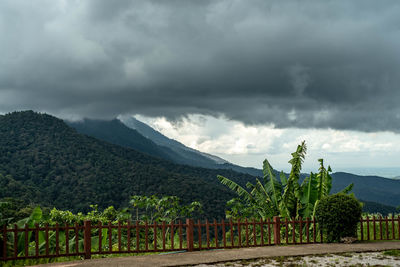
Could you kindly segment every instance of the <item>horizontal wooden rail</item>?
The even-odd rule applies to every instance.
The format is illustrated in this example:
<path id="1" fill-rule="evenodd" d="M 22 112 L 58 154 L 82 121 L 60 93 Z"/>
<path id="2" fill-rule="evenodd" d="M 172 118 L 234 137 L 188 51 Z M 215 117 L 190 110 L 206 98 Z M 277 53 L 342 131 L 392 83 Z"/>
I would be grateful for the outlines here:
<path id="1" fill-rule="evenodd" d="M 147 222 L 119 222 L 115 224 L 94 223 L 85 220 L 84 225 L 39 225 L 20 227 L 14 225 L 10 228 L 3 226 L 0 230 L 0 261 L 78 256 L 88 259 L 94 254 L 115 254 L 178 251 L 190 251 L 227 248 L 253 247 L 286 244 L 301 244 L 320 243 L 324 242 L 324 233 L 315 218 L 282 219 L 277 216 L 272 219 L 260 220 L 248 219 L 235 221 L 231 220 L 213 220 L 213 222 L 188 219 L 184 223 L 180 221 L 167 223 Z M 358 240 L 400 240 L 400 217 L 373 217 L 361 217 L 358 229 Z"/>

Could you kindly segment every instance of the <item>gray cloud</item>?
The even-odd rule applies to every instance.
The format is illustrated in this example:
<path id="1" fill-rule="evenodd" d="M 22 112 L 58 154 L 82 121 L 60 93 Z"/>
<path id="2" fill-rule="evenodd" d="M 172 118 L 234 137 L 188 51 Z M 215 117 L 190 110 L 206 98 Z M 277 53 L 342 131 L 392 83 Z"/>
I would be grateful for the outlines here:
<path id="1" fill-rule="evenodd" d="M 377 131 L 386 130 L 400 132 L 400 109 L 398 103 L 400 96 L 400 3 L 396 1 L 246 1 L 102 1 L 62 1 L 44 0 L 32 2 L 10 0 L 0 2 L 0 48 L 2 55 L 0 62 L 0 111 L 5 112 L 20 109 L 33 109 L 67 117 L 93 117 L 110 118 L 122 114 L 143 114 L 149 116 L 167 116 L 173 120 L 191 113 L 226 116 L 250 124 L 272 123 L 278 127 L 322 128 L 351 129 L 365 131 Z"/>

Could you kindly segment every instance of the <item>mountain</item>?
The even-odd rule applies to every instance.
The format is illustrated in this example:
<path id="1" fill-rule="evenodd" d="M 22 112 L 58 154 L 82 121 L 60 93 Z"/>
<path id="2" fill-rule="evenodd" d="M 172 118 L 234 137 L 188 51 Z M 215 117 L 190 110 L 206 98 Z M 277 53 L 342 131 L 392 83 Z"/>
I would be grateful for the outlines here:
<path id="1" fill-rule="evenodd" d="M 0 198 L 11 197 L 48 206 L 54 206 L 61 209 L 69 209 L 73 211 L 86 211 L 90 204 L 99 204 L 100 209 L 110 205 L 117 207 L 127 206 L 130 196 L 146 194 L 175 195 L 181 198 L 185 203 L 196 200 L 201 202 L 204 207 L 204 217 L 212 218 L 224 216 L 225 203 L 235 195 L 215 178 L 219 174 L 234 178 L 242 185 L 249 180 L 254 180 L 252 176 L 227 170 L 213 170 L 180 165 L 133 150 L 106 142 L 81 134 L 61 120 L 46 114 L 41 114 L 30 111 L 12 113 L 0 116 Z"/>
<path id="2" fill-rule="evenodd" d="M 144 123 L 131 116 L 123 116 L 118 118 L 127 126 L 137 131 L 144 136 L 160 146 L 169 148 L 181 156 L 177 160 L 176 158 L 175 162 L 180 163 L 208 168 L 219 169 L 231 169 L 237 172 L 247 173 L 248 174 L 261 177 L 262 175 L 262 171 L 258 169 L 249 167 L 244 167 L 233 164 L 219 157 L 212 155 L 190 148 L 175 140 L 169 138 L 165 136 L 151 127 Z"/>
<path id="3" fill-rule="evenodd" d="M 176 163 L 198 166 L 207 166 L 212 169 L 218 168 L 232 170 L 239 173 L 246 173 L 253 176 L 262 177 L 262 171 L 254 168 L 246 168 L 226 162 L 221 164 L 211 162 L 210 158 L 204 158 L 204 153 L 195 150 L 187 147 L 180 143 L 163 135 L 149 126 L 132 117 L 120 118 L 123 123 L 117 120 L 107 121 L 100 121 L 86 120 L 80 123 L 71 125 L 81 132 L 106 141 L 112 143 L 127 147 L 172 161 Z M 332 193 L 338 192 L 351 183 L 353 183 L 354 187 L 353 191 L 359 199 L 363 199 L 367 201 L 380 203 L 392 206 L 396 206 L 400 205 L 400 195 L 398 192 L 400 188 L 400 180 L 389 179 L 376 176 L 362 176 L 341 172 L 333 173 Z M 153 154 L 150 150 L 146 148 L 147 144 L 150 148 L 158 147 L 158 151 L 164 151 L 163 153 Z M 145 146 L 139 146 L 136 144 L 142 144 Z M 307 175 L 304 173 L 303 178 Z M 133 140 L 137 138 L 138 141 Z M 230 178 L 233 176 L 226 176 Z"/>
<path id="4" fill-rule="evenodd" d="M 350 183 L 354 184 L 353 192 L 358 198 L 363 200 L 368 201 L 376 202 L 396 207 L 400 205 L 400 180 L 378 177 L 380 176 L 361 176 L 343 172 L 337 172 L 332 174 L 333 181 L 332 186 L 332 192 L 334 193 L 339 191 Z"/>
<path id="5" fill-rule="evenodd" d="M 144 136 L 150 139 L 157 144 L 161 146 L 168 147 L 175 151 L 179 153 L 185 158 L 190 159 L 194 159 L 198 160 L 203 164 L 220 164 L 229 163 L 223 159 L 216 156 L 201 152 L 194 149 L 190 148 L 175 140 L 169 138 L 163 135 L 159 132 L 155 130 L 151 127 L 144 123 L 131 116 L 121 116 L 120 118 L 123 123 L 129 127 L 136 130 Z"/>
<path id="6" fill-rule="evenodd" d="M 167 147 L 163 147 L 158 145 L 135 130 L 128 127 L 117 119 L 111 120 L 99 120 L 85 119 L 82 121 L 73 122 L 65 121 L 68 125 L 76 129 L 80 133 L 85 134 L 110 143 L 134 149 L 152 156 L 173 161 L 177 158 L 179 158 L 179 155 Z"/>

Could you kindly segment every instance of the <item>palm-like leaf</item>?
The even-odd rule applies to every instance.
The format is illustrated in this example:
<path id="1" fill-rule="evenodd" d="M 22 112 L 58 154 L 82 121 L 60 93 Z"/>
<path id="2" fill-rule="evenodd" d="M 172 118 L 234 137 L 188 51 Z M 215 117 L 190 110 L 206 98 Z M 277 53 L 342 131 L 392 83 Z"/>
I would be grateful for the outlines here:
<path id="1" fill-rule="evenodd" d="M 226 185 L 240 196 L 247 206 L 252 208 L 251 212 L 257 217 L 268 218 L 279 215 L 285 218 L 300 217 L 307 218 L 315 215 L 315 209 L 320 199 L 330 194 L 332 183 L 332 177 L 330 176 L 331 168 L 325 168 L 322 159 L 319 160 L 320 166 L 318 174 L 311 173 L 310 176 L 305 179 L 301 185 L 299 183 L 302 166 L 307 149 L 305 142 L 303 141 L 292 154 L 292 158 L 289 162 L 292 166 L 288 179 L 282 171 L 280 174 L 280 183 L 276 178 L 274 171 L 267 159 L 263 163 L 263 172 L 264 184 L 257 178 L 255 184 L 249 183 L 245 186 L 251 191 L 249 192 L 234 182 L 222 176 L 217 176 L 222 184 Z M 352 189 L 352 184 L 340 192 L 345 193 L 349 193 Z"/>
<path id="2" fill-rule="evenodd" d="M 342 190 L 338 193 L 348 194 L 352 191 L 354 184 L 352 183 L 350 184 Z"/>
<path id="3" fill-rule="evenodd" d="M 303 218 L 308 218 L 312 216 L 314 209 L 315 202 L 317 201 L 318 195 L 317 186 L 316 188 L 317 181 L 315 175 L 311 172 L 310 176 L 305 179 L 303 184 L 301 188 L 302 194 L 302 196 L 300 200 L 302 207 L 300 213 Z"/>
<path id="4" fill-rule="evenodd" d="M 225 185 L 233 191 L 235 192 L 246 201 L 252 201 L 253 199 L 250 193 L 242 187 L 236 183 L 229 179 L 220 175 L 217 176 L 221 183 Z"/>
<path id="5" fill-rule="evenodd" d="M 329 173 L 331 170 L 329 166 L 328 165 L 328 169 L 325 169 L 323 162 L 323 159 L 319 159 L 320 165 L 319 172 L 317 175 L 317 181 L 318 199 L 320 199 L 330 194 L 330 192 L 332 184 L 332 178 Z"/>
<path id="6" fill-rule="evenodd" d="M 265 187 L 260 181 L 259 179 L 256 179 L 256 184 L 254 185 L 250 183 L 247 184 L 247 188 L 251 189 L 250 195 L 251 194 L 253 198 L 255 203 L 254 204 L 259 212 L 260 217 L 264 219 L 269 218 L 279 213 L 279 207 L 274 205 L 269 193 L 267 191 Z"/>
<path id="7" fill-rule="evenodd" d="M 283 171 L 281 171 L 280 174 L 280 178 L 282 187 L 285 187 L 287 184 L 287 178 Z"/>
<path id="8" fill-rule="evenodd" d="M 292 153 L 292 158 L 289 162 L 292 166 L 291 172 L 287 181 L 287 185 L 284 190 L 282 198 L 283 198 L 284 204 L 290 215 L 290 217 L 298 217 L 298 210 L 299 200 L 301 196 L 299 181 L 302 166 L 305 156 L 307 148 L 304 140 L 297 148 L 296 152 Z"/>
<path id="9" fill-rule="evenodd" d="M 271 203 L 272 201 L 271 197 L 270 196 L 263 185 L 257 177 L 256 179 L 256 183 L 254 186 L 252 183 L 248 182 L 245 186 L 251 190 L 250 193 L 252 197 L 257 199 L 258 200 L 262 203 Z"/>
<path id="10" fill-rule="evenodd" d="M 274 175 L 272 166 L 269 164 L 268 160 L 265 159 L 263 163 L 263 169 L 264 179 L 265 189 L 266 191 L 269 195 L 275 210 L 279 212 L 279 203 L 281 199 L 282 190 L 282 186 L 278 181 Z"/>

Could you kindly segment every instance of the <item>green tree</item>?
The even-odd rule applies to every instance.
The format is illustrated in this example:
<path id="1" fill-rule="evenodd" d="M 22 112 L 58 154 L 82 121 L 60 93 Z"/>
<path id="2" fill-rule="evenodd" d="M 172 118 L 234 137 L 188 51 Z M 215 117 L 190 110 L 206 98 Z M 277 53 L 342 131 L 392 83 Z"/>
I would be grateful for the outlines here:
<path id="1" fill-rule="evenodd" d="M 357 237 L 357 225 L 361 218 L 362 208 L 360 202 L 352 195 L 347 195 L 339 193 L 327 197 L 321 200 L 316 207 L 316 216 L 324 231 L 328 242 L 340 241 L 341 237 Z"/>

